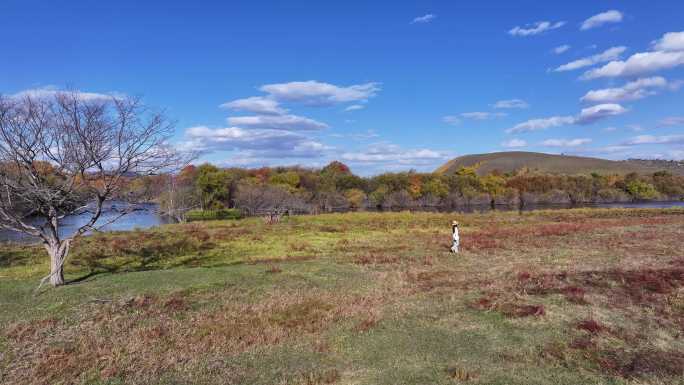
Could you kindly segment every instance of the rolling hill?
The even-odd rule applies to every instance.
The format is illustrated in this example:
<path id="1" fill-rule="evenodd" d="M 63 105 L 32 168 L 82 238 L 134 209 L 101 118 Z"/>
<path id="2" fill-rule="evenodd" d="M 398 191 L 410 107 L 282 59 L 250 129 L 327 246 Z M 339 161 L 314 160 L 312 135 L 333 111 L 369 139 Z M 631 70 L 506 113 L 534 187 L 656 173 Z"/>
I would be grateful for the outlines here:
<path id="1" fill-rule="evenodd" d="M 601 174 L 623 174 L 634 172 L 645 174 L 663 170 L 667 170 L 675 174 L 684 175 L 684 163 L 680 162 L 649 160 L 630 160 L 616 161 L 597 158 L 529 152 L 498 152 L 483 154 L 466 155 L 452 159 L 438 168 L 435 172 L 448 174 L 455 172 L 462 167 L 470 167 L 480 163 L 477 173 L 483 175 L 496 170 L 506 173 L 513 172 L 526 167 L 532 170 L 556 174 L 589 174 L 593 172 Z"/>

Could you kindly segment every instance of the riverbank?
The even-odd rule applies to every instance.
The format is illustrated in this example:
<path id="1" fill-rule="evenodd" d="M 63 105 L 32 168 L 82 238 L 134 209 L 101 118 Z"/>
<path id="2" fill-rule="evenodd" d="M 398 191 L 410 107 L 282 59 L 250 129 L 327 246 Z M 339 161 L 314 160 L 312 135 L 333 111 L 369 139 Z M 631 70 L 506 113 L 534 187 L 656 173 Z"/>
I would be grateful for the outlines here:
<path id="1" fill-rule="evenodd" d="M 653 200 L 651 201 L 603 202 L 567 203 L 528 203 L 522 207 L 515 205 L 497 205 L 493 207 L 487 203 L 482 204 L 452 207 L 421 207 L 417 206 L 367 209 L 343 209 L 335 212 L 341 213 L 356 212 L 400 212 L 408 210 L 416 212 L 432 212 L 456 214 L 519 211 L 555 210 L 564 209 L 591 208 L 599 209 L 612 208 L 637 209 L 644 208 L 654 208 L 661 209 L 665 208 L 684 207 L 684 200 Z M 127 231 L 139 229 L 143 230 L 167 224 L 176 223 L 176 220 L 161 212 L 158 205 L 153 203 L 143 203 L 139 210 L 135 210 L 107 226 L 103 231 Z M 188 222 L 217 219 L 237 219 L 246 214 L 237 209 L 224 209 L 220 210 L 208 211 L 195 210 L 191 211 L 186 219 Z M 0 230 L 0 243 L 20 243 L 24 244 L 39 243 L 40 239 L 7 230 Z M 88 215 L 77 215 L 64 218 L 60 228 L 60 234 L 65 235 L 70 234 L 89 219 Z M 118 212 L 114 211 L 105 211 L 101 222 L 106 222 L 112 219 Z M 295 211 L 287 211 L 296 215 L 321 215 L 315 214 L 299 213 Z"/>
<path id="2" fill-rule="evenodd" d="M 680 336 L 684 318 L 684 209 L 574 209 L 462 214 L 428 213 L 353 213 L 290 217 L 270 226 L 258 218 L 161 226 L 153 229 L 97 235 L 78 241 L 66 271 L 73 284 L 32 296 L 38 279 L 48 267 L 40 246 L 3 245 L 0 256 L 0 384 L 76 383 L 174 384 L 178 383 L 313 384 L 479 383 L 532 384 L 677 383 L 683 381 L 684 345 Z M 450 255 L 450 221 L 461 221 L 462 254 Z"/>

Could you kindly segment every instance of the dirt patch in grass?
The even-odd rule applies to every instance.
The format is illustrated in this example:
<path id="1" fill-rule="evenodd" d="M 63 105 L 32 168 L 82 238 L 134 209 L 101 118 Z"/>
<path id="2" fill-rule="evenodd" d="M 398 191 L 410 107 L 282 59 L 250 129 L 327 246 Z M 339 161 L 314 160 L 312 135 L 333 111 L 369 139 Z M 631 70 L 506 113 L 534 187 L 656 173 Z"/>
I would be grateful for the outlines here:
<path id="1" fill-rule="evenodd" d="M 602 325 L 597 321 L 593 319 L 585 319 L 587 320 L 582 320 L 578 322 L 576 326 L 578 330 L 582 330 L 587 332 L 591 334 L 599 334 L 605 330 L 605 326 Z"/>
<path id="2" fill-rule="evenodd" d="M 295 252 L 301 252 L 305 251 L 310 250 L 312 249 L 312 245 L 308 242 L 302 240 L 298 240 L 296 241 L 291 241 L 288 246 L 289 246 L 289 249 Z"/>
<path id="3" fill-rule="evenodd" d="M 410 270 L 405 273 L 407 282 L 415 286 L 422 291 L 430 291 L 439 288 L 462 288 L 465 284 L 464 280 L 460 277 L 456 271 L 448 270 Z"/>
<path id="4" fill-rule="evenodd" d="M 501 294 L 489 293 L 489 294 L 478 299 L 470 304 L 470 307 L 476 309 L 484 311 L 496 311 L 509 318 L 518 318 L 534 316 L 539 317 L 544 316 L 546 312 L 544 306 L 540 304 L 533 304 L 521 303 L 521 301 Z"/>
<path id="5" fill-rule="evenodd" d="M 278 266 L 274 264 L 269 264 L 266 273 L 270 274 L 274 274 L 281 273 L 282 271 L 282 269 Z"/>
<path id="6" fill-rule="evenodd" d="M 312 372 L 312 373 L 301 374 L 300 377 L 301 380 L 300 384 L 305 385 L 310 385 L 331 384 L 335 383 L 341 378 L 339 371 L 336 369 L 328 369 L 330 370 Z"/>
<path id="7" fill-rule="evenodd" d="M 381 318 L 378 312 L 373 311 L 365 317 L 359 322 L 354 326 L 353 331 L 364 333 L 378 326 L 381 321 Z"/>
<path id="8" fill-rule="evenodd" d="M 328 233 L 341 233 L 349 231 L 349 227 L 345 225 L 340 226 L 322 225 L 317 228 L 318 231 Z"/>
<path id="9" fill-rule="evenodd" d="M 477 379 L 478 375 L 476 372 L 468 370 L 466 368 L 459 366 L 449 366 L 446 370 L 447 376 L 453 380 L 459 382 L 469 382 Z"/>
<path id="10" fill-rule="evenodd" d="M 228 241 L 235 240 L 241 238 L 247 238 L 247 237 L 255 234 L 255 231 L 251 229 L 247 226 L 241 227 L 220 227 L 212 231 L 211 234 L 212 238 L 218 241 Z"/>
<path id="11" fill-rule="evenodd" d="M 360 255 L 354 259 L 354 263 L 361 265 L 395 264 L 400 262 L 401 258 L 397 256 L 393 255 L 379 254 L 370 253 L 368 254 Z"/>
<path id="12" fill-rule="evenodd" d="M 297 256 L 291 255 L 287 255 L 280 258 L 262 258 L 249 261 L 248 263 L 253 265 L 264 264 L 271 265 L 275 263 L 288 262 L 300 262 L 313 260 L 318 257 L 311 255 L 303 255 Z"/>

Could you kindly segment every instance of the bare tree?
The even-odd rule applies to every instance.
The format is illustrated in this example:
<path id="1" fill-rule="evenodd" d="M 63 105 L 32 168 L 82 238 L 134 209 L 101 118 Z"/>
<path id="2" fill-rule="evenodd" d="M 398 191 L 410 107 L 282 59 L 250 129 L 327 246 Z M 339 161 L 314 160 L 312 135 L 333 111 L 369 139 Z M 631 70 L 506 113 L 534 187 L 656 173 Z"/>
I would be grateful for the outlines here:
<path id="1" fill-rule="evenodd" d="M 126 97 L 93 98 L 74 92 L 62 92 L 48 96 L 17 98 L 0 96 L 0 228 L 16 231 L 40 238 L 50 258 L 50 273 L 41 280 L 41 285 L 48 280 L 54 286 L 64 285 L 64 265 L 73 239 L 112 223 L 129 211 L 123 210 L 105 223 L 100 223 L 104 204 L 116 194 L 127 176 L 154 174 L 178 163 L 179 158 L 165 142 L 172 132 L 172 126 L 162 113 L 153 111 L 143 106 L 139 99 Z M 89 221 L 69 234 L 62 234 L 60 224 L 63 217 L 75 214 L 88 214 Z"/>
<path id="2" fill-rule="evenodd" d="M 161 194 L 160 207 L 163 213 L 168 216 L 179 222 L 185 222 L 187 212 L 201 207 L 199 198 L 195 192 L 195 187 L 191 184 L 185 183 L 176 175 L 169 173 L 167 176 L 167 190 Z"/>
<path id="3" fill-rule="evenodd" d="M 297 209 L 306 206 L 303 202 L 292 194 L 279 187 L 264 185 L 256 185 L 248 183 L 244 183 L 239 185 L 234 199 L 235 205 L 249 215 L 253 215 L 277 213 L 281 214 L 286 211 L 292 209 Z"/>

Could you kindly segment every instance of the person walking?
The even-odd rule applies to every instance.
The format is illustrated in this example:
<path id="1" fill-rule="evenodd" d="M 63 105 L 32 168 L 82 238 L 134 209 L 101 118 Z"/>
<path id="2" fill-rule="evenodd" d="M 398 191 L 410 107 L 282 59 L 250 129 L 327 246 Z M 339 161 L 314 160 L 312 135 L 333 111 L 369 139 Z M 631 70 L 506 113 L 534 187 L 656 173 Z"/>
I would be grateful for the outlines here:
<path id="1" fill-rule="evenodd" d="M 460 240 L 459 231 L 459 224 L 457 221 L 453 221 L 452 224 L 452 234 L 453 244 L 450 250 L 454 253 L 458 253 L 459 251 Z"/>

